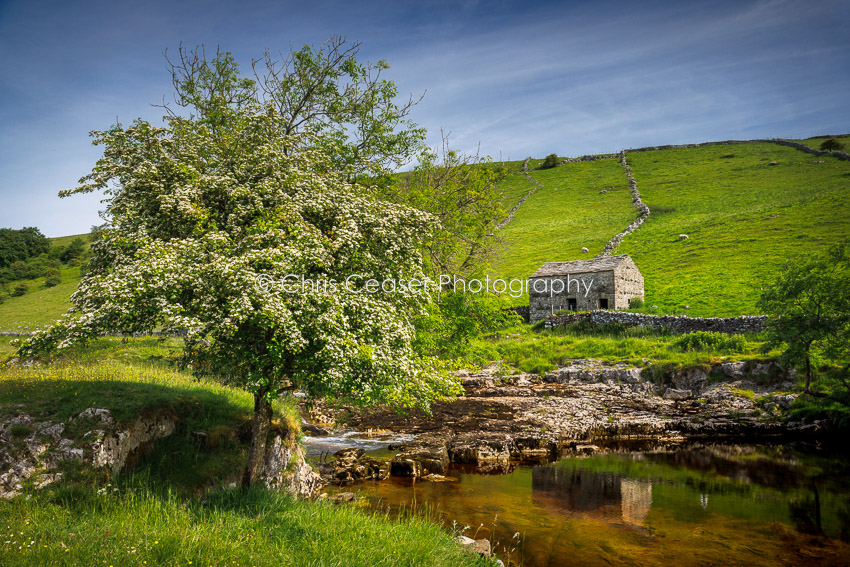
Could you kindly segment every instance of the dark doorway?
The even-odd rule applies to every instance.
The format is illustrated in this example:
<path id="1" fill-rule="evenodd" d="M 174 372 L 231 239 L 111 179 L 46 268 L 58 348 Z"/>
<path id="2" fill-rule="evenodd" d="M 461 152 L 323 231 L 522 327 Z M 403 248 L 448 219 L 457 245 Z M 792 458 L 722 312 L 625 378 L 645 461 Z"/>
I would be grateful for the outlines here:
<path id="1" fill-rule="evenodd" d="M 572 311 L 576 311 L 577 309 L 577 302 L 576 298 L 568 298 L 567 301 L 567 310 Z"/>
<path id="2" fill-rule="evenodd" d="M 608 299 L 606 298 L 600 298 L 599 301 L 599 309 L 608 309 Z"/>

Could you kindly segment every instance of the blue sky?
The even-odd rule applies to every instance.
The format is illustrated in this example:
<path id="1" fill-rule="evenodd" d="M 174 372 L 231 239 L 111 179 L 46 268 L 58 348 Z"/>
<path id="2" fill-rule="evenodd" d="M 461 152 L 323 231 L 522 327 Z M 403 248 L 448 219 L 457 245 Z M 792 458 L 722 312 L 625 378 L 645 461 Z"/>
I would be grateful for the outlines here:
<path id="1" fill-rule="evenodd" d="M 43 2 L 38 0 L 0 1 L 0 227 L 38 226 L 48 237 L 79 233 L 98 223 L 99 195 L 57 198 L 58 190 L 69 188 L 94 165 L 100 151 L 91 145 L 87 132 L 140 117 L 159 123 L 162 110 L 151 106 L 172 93 L 162 51 L 200 44 L 232 52 L 244 65 L 267 49 L 286 51 L 290 45 L 318 44 L 334 33 L 362 43 L 361 60 L 387 59 L 391 67 L 388 73 L 403 94 L 428 92 L 411 117 L 430 131 L 429 143 L 438 142 L 440 127 L 452 133 L 452 146 L 508 159 L 618 151 L 624 147 L 762 137 L 804 137 L 817 134 L 850 132 L 850 2 L 818 1 L 605 2 L 474 2 L 280 1 L 232 3 L 223 1 Z"/>

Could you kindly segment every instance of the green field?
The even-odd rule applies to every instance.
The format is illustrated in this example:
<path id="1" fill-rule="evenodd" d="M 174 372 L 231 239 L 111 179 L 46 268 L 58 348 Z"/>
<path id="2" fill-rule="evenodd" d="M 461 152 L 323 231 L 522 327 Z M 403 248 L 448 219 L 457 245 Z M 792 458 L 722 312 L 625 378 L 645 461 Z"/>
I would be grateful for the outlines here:
<path id="1" fill-rule="evenodd" d="M 833 158 L 822 159 L 789 147 L 766 143 L 753 143 L 631 153 L 628 159 L 643 199 L 652 211 L 648 221 L 636 232 L 625 239 L 617 252 L 630 254 L 644 275 L 647 302 L 671 310 L 683 310 L 685 305 L 690 305 L 689 313 L 702 316 L 730 316 L 755 313 L 760 285 L 773 279 L 785 263 L 817 253 L 850 235 L 850 163 Z M 687 234 L 690 239 L 679 241 L 678 234 Z"/>
<path id="2" fill-rule="evenodd" d="M 630 254 L 644 275 L 647 305 L 658 305 L 658 311 L 703 316 L 732 316 L 756 313 L 760 285 L 774 277 L 786 262 L 816 254 L 850 234 L 850 162 L 815 156 L 787 147 L 769 143 L 747 143 L 628 153 L 628 160 L 642 197 L 651 210 L 650 218 L 634 233 L 626 237 L 616 252 Z M 589 258 L 600 252 L 607 240 L 625 228 L 637 215 L 629 197 L 624 170 L 616 160 L 569 164 L 531 174 L 544 185 L 525 203 L 501 233 L 504 243 L 499 256 L 492 264 L 491 276 L 526 278 L 545 262 Z M 688 234 L 689 240 L 678 241 L 679 234 Z M 583 245 L 591 252 L 580 252 Z"/>
<path id="3" fill-rule="evenodd" d="M 512 221 L 500 233 L 503 243 L 498 256 L 493 259 L 490 272 L 493 276 L 525 279 L 544 262 L 590 258 L 601 252 L 606 243 L 637 217 L 637 210 L 633 207 L 625 173 L 617 160 L 571 163 L 556 168 L 529 172 L 542 186 L 523 204 Z M 508 178 L 504 183 L 511 185 L 506 194 L 517 199 L 533 186 L 521 173 Z M 587 247 L 590 252 L 582 253 L 581 247 Z M 526 191 L 516 190 L 519 185 Z"/>
<path id="4" fill-rule="evenodd" d="M 48 289 L 44 285 L 45 277 L 23 281 L 30 289 L 25 295 L 14 297 L 4 297 L 0 307 L 0 331 L 15 332 L 29 332 L 40 326 L 48 325 L 67 311 L 71 306 L 69 299 L 79 284 L 81 277 L 81 267 L 63 265 L 60 270 L 61 284 Z M 82 238 L 88 247 L 89 234 L 83 234 L 52 238 L 49 239 L 51 247 L 65 247 L 77 238 Z"/>
<path id="5" fill-rule="evenodd" d="M 802 143 L 814 149 L 819 150 L 822 143 L 829 138 L 817 137 L 802 139 L 794 139 L 793 141 Z M 843 135 L 830 136 L 830 138 L 834 138 L 845 146 L 843 150 L 846 153 L 850 152 L 850 134 L 845 134 Z"/>
<path id="6" fill-rule="evenodd" d="M 72 293 L 76 290 L 81 278 L 79 267 L 62 267 L 61 272 L 62 283 L 52 288 L 45 288 L 43 284 L 44 278 L 25 281 L 31 290 L 24 295 L 16 297 L 7 297 L 0 307 L 0 331 L 29 332 L 40 326 L 49 324 L 66 312 L 71 305 L 69 299 Z"/>

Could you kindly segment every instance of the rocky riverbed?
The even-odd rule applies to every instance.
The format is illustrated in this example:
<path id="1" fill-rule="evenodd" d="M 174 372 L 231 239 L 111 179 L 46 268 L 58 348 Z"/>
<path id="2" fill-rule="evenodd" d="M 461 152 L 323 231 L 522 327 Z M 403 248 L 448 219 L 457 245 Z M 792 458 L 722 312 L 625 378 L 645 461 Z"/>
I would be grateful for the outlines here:
<path id="1" fill-rule="evenodd" d="M 447 471 L 449 463 L 473 465 L 478 472 L 505 472 L 518 463 L 546 462 L 565 452 L 592 453 L 610 444 L 651 442 L 676 443 L 692 440 L 742 440 L 808 438 L 822 432 L 822 423 L 807 424 L 787 420 L 787 412 L 794 400 L 792 376 L 786 376 L 770 363 L 726 362 L 711 369 L 691 368 L 675 372 L 664 387 L 649 380 L 647 370 L 623 364 L 606 364 L 596 360 L 577 360 L 544 376 L 525 374 L 501 376 L 492 368 L 476 373 L 460 373 L 465 394 L 454 400 L 434 405 L 431 417 L 417 411 L 404 415 L 385 410 L 363 412 L 350 408 L 332 409 L 320 403 L 304 411 L 312 424 L 307 434 L 321 435 L 325 429 L 414 435 L 415 439 L 392 448 L 400 451 L 391 459 L 388 467 L 379 471 L 374 463 L 363 463 L 354 452 L 340 453 L 337 459 L 321 466 L 326 480 L 341 482 L 390 476 L 427 477 L 436 480 Z"/>

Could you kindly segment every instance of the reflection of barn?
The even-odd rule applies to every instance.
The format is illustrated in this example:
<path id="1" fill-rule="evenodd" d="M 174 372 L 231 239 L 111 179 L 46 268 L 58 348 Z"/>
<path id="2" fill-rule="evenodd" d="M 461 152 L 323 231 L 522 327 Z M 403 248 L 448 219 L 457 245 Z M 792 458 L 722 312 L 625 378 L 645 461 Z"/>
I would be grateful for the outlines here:
<path id="1" fill-rule="evenodd" d="M 652 483 L 648 481 L 631 479 L 612 473 L 599 473 L 581 469 L 553 466 L 538 466 L 532 470 L 532 490 L 536 505 L 547 508 L 556 508 L 565 513 L 583 513 L 610 521 L 623 521 L 630 524 L 640 525 L 645 521 L 652 504 Z"/>

